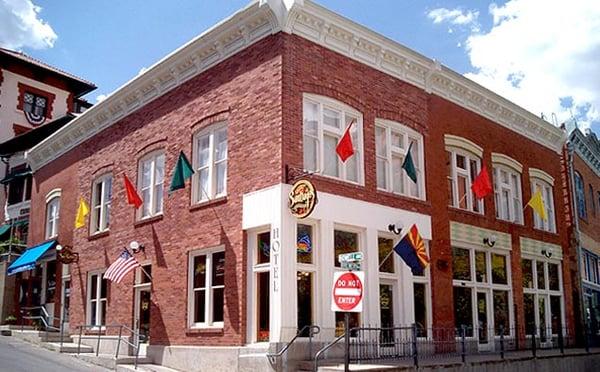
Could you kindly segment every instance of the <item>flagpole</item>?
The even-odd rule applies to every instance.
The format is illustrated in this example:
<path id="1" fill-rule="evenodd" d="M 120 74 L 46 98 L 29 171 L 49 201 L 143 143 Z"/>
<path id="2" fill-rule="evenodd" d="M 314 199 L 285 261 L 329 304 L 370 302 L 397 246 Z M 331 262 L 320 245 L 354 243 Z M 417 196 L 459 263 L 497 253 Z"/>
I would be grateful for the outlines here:
<path id="1" fill-rule="evenodd" d="M 381 268 L 385 262 L 392 254 L 393 252 L 394 254 L 394 250 L 392 249 L 381 262 L 379 266 L 379 269 L 381 269 Z"/>
<path id="2" fill-rule="evenodd" d="M 145 270 L 141 264 L 140 263 L 139 267 L 142 272 L 152 281 L 152 276 Z M 135 257 L 127 248 L 124 248 L 124 250 L 132 256 Z M 137 262 L 137 259 L 136 260 Z M 139 265 L 139 262 L 138 263 Z"/>

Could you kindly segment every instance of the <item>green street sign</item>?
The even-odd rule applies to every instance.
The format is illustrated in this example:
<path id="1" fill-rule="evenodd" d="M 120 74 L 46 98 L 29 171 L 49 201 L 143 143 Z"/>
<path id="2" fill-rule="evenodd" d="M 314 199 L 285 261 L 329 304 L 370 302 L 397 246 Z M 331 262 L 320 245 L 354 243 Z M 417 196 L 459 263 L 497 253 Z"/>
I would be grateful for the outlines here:
<path id="1" fill-rule="evenodd" d="M 346 262 L 359 262 L 363 261 L 363 256 L 364 256 L 362 252 L 351 252 L 353 253 L 342 254 L 338 255 L 338 261 L 342 264 Z"/>

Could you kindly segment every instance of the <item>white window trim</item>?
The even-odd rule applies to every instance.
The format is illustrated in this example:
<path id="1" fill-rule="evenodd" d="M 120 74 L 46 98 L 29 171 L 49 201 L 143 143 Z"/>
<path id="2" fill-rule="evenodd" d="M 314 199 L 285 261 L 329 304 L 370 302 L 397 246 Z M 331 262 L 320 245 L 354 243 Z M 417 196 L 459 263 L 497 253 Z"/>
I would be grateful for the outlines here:
<path id="1" fill-rule="evenodd" d="M 554 189 L 553 184 L 548 183 L 545 179 L 535 178 L 530 178 L 532 196 L 536 192 L 538 186 L 542 191 L 542 196 L 546 210 L 547 220 L 543 220 L 533 211 L 534 223 L 534 229 L 555 233 L 556 233 L 556 227 L 554 195 Z M 549 195 L 550 200 L 546 200 L 546 195 Z"/>
<path id="2" fill-rule="evenodd" d="M 513 168 L 508 166 L 503 163 L 494 163 L 493 166 L 494 193 L 495 197 L 496 215 L 497 219 L 522 225 L 524 220 L 523 215 L 523 199 L 521 173 L 517 168 Z M 508 211 L 505 210 L 505 206 L 502 200 L 502 191 L 508 191 L 509 203 Z M 508 184 L 501 182 L 500 171 L 506 172 L 508 177 Z M 516 191 L 512 182 L 513 176 L 516 177 L 517 182 Z M 508 218 L 503 218 L 505 214 Z"/>
<path id="3" fill-rule="evenodd" d="M 103 300 L 107 304 L 105 308 L 106 313 L 104 314 L 105 320 L 108 312 L 108 296 L 109 290 L 108 286 L 109 284 L 107 280 L 107 297 L 103 299 L 101 297 L 101 284 L 103 280 L 103 276 L 106 270 L 102 269 L 98 270 L 89 271 L 87 276 L 86 297 L 86 323 L 94 327 L 91 329 L 99 330 L 105 329 L 106 324 L 91 324 L 92 314 L 92 303 L 91 292 L 92 276 L 97 275 L 98 279 L 96 283 L 97 288 L 96 289 L 97 296 L 95 304 L 96 308 L 96 322 L 103 317 L 98 317 L 98 314 L 100 314 L 101 308 L 100 304 Z"/>
<path id="4" fill-rule="evenodd" d="M 45 235 L 46 239 L 54 238 L 58 236 L 59 229 L 60 215 L 60 192 L 58 196 L 54 196 L 48 199 L 46 205 L 46 214 Z M 50 215 L 51 211 L 51 207 L 56 203 L 56 215 Z"/>
<path id="5" fill-rule="evenodd" d="M 151 218 L 162 215 L 164 212 L 164 181 L 166 173 L 165 171 L 166 165 L 166 155 L 164 150 L 160 149 L 160 150 L 153 151 L 147 154 L 138 161 L 138 176 L 137 189 L 143 198 L 142 188 L 143 174 L 143 166 L 144 162 L 150 161 L 152 162 L 150 179 L 150 214 L 146 216 L 143 216 L 143 205 L 137 210 L 137 219 L 142 220 Z M 163 174 L 163 197 L 160 211 L 156 211 L 156 197 L 155 193 L 156 163 L 157 159 L 160 155 L 164 155 Z M 143 200 L 144 204 L 147 201 Z"/>
<path id="6" fill-rule="evenodd" d="M 554 259 L 538 256 L 523 254 L 520 258 L 532 261 L 533 288 L 527 288 L 523 287 L 523 294 L 534 294 L 534 302 L 535 324 L 536 336 L 539 336 L 539 329 L 540 325 L 539 316 L 539 302 L 538 298 L 541 296 L 547 297 L 546 320 L 547 329 L 552 327 L 552 317 L 550 305 L 550 296 L 559 296 L 561 305 L 561 322 L 563 334 L 566 334 L 565 312 L 562 267 L 562 261 L 558 259 Z M 558 268 L 559 290 L 550 290 L 549 283 L 549 275 L 548 264 L 556 264 Z M 545 282 L 545 289 L 538 289 L 537 279 L 538 279 L 536 262 L 544 262 Z M 557 335 L 552 329 L 552 335 Z"/>
<path id="7" fill-rule="evenodd" d="M 111 204 L 111 200 L 105 200 L 105 193 L 106 183 L 109 179 L 111 182 L 111 189 L 112 187 L 112 173 L 107 173 L 97 178 L 93 183 L 92 188 L 91 218 L 90 229 L 91 234 L 96 234 L 104 232 L 109 230 L 109 225 L 107 222 L 107 209 L 110 210 L 110 207 L 106 208 Z M 95 205 L 96 195 L 97 190 L 96 187 L 99 183 L 101 186 L 100 205 Z M 100 207 L 100 221 L 96 221 L 96 216 L 95 209 Z"/>
<path id="8" fill-rule="evenodd" d="M 192 165 L 195 173 L 192 178 L 192 205 L 199 204 L 221 197 L 227 196 L 227 175 L 229 148 L 227 149 L 227 153 L 224 160 L 219 161 L 227 163 L 224 184 L 224 190 L 220 193 L 216 193 L 216 186 L 217 178 L 216 173 L 215 150 L 215 133 L 223 129 L 227 129 L 227 122 L 220 122 L 197 132 L 193 137 L 193 153 Z M 198 142 L 199 138 L 207 135 L 209 136 L 209 156 L 208 165 L 209 175 L 208 190 L 201 190 L 200 183 L 200 176 L 198 160 Z M 229 137 L 227 134 L 227 145 L 229 141 Z"/>
<path id="9" fill-rule="evenodd" d="M 385 130 L 386 154 L 385 153 L 386 167 L 386 187 L 381 189 L 378 185 L 378 189 L 421 200 L 426 200 L 426 195 L 425 188 L 424 149 L 423 136 L 416 131 L 408 127 L 397 122 L 383 119 L 375 119 L 375 126 Z M 412 196 L 409 192 L 412 181 L 405 173 L 403 179 L 403 193 L 394 191 L 392 158 L 394 153 L 406 157 L 411 140 L 415 140 L 418 146 L 418 159 L 415 159 L 420 167 L 416 167 L 417 173 L 417 190 L 418 196 Z M 391 131 L 399 132 L 403 134 L 405 143 L 405 148 L 393 147 L 391 141 Z M 377 152 L 377 140 L 376 143 L 376 157 L 383 159 Z M 400 171 L 405 172 L 402 168 Z"/>
<path id="10" fill-rule="evenodd" d="M 493 331 L 488 333 L 488 340 L 498 339 L 501 337 L 496 335 L 495 328 L 494 310 L 493 301 L 493 290 L 508 292 L 508 312 L 510 333 L 504 336 L 514 336 L 514 329 L 515 315 L 513 311 L 513 296 L 511 264 L 511 251 L 502 249 L 495 249 L 479 247 L 467 244 L 457 243 L 451 242 L 451 249 L 456 248 L 464 249 L 469 251 L 470 272 L 471 276 L 469 280 L 456 279 L 452 278 L 452 287 L 471 288 L 472 314 L 472 319 L 474 327 L 477 323 L 477 293 L 485 291 L 487 294 L 487 311 L 488 325 L 487 329 Z M 491 255 L 493 254 L 501 255 L 505 257 L 507 284 L 496 284 L 492 282 L 492 264 Z M 478 282 L 476 279 L 476 270 L 475 253 L 476 251 L 485 253 L 486 261 L 486 268 L 487 282 Z M 473 330 L 473 335 L 466 338 L 471 339 L 478 339 L 477 333 Z"/>
<path id="11" fill-rule="evenodd" d="M 453 184 L 452 197 L 450 206 L 457 209 L 483 215 L 485 214 L 484 204 L 483 199 L 478 199 L 475 201 L 479 207 L 479 211 L 475 211 L 473 202 L 474 196 L 471 187 L 473 180 L 470 173 L 471 160 L 475 161 L 477 168 L 474 175 L 477 176 L 481 170 L 481 157 L 479 157 L 474 153 L 465 150 L 460 148 L 452 147 L 446 147 L 446 151 L 451 154 L 451 174 L 448 176 Z M 458 192 L 458 180 L 457 173 L 461 173 L 462 176 L 466 176 L 468 181 L 466 185 L 466 195 L 465 199 L 467 208 L 460 208 L 459 205 L 460 199 Z M 457 155 L 465 156 L 466 165 L 468 169 L 465 173 L 464 169 L 458 170 L 456 161 Z"/>
<path id="12" fill-rule="evenodd" d="M 212 321 L 214 315 L 212 311 L 213 295 L 213 289 L 217 288 L 225 288 L 226 285 L 212 286 L 212 257 L 214 253 L 225 252 L 225 245 L 220 245 L 220 246 L 190 251 L 188 261 L 188 328 L 193 329 L 220 329 L 224 327 L 224 321 L 216 322 Z M 206 278 L 204 287 L 206 292 L 205 299 L 205 318 L 206 322 L 194 322 L 194 316 L 195 312 L 194 305 L 194 296 L 195 292 L 193 280 L 194 280 L 194 258 L 199 256 L 206 256 Z M 225 308 L 223 312 L 225 315 Z"/>
<path id="13" fill-rule="evenodd" d="M 315 172 L 324 177 L 362 186 L 364 186 L 364 169 L 363 126 L 363 117 L 362 113 L 348 105 L 336 100 L 323 96 L 313 94 L 303 93 L 303 108 L 306 101 L 310 102 L 319 106 L 317 125 L 318 136 L 317 140 L 318 146 L 316 157 L 317 161 L 317 169 L 306 169 Z M 347 128 L 345 120 L 346 114 L 356 117 L 355 127 L 357 132 L 357 144 L 353 139 L 353 146 L 355 150 L 353 157 L 357 157 L 356 159 L 358 166 L 358 182 L 346 179 L 346 166 L 347 162 L 342 162 L 337 154 L 335 156 L 338 163 L 339 173 L 339 177 L 324 174 L 325 165 L 324 152 L 324 131 L 332 134 L 338 137 L 338 141 L 344 134 Z M 342 128 L 338 130 L 329 127 L 324 130 L 323 119 L 323 106 L 342 112 L 342 116 L 340 120 Z M 304 123 L 303 126 L 303 137 L 306 135 L 304 131 Z M 308 168 L 305 164 L 303 168 Z"/>

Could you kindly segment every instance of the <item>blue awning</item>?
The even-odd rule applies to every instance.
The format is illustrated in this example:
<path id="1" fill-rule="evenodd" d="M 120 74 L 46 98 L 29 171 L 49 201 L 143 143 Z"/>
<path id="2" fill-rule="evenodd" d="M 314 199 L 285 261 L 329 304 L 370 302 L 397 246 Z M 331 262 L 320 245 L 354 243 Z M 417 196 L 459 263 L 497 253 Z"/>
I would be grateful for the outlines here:
<path id="1" fill-rule="evenodd" d="M 17 273 L 33 269 L 36 265 L 36 261 L 42 257 L 47 251 L 55 246 L 57 242 L 56 240 L 51 240 L 30 248 L 23 252 L 21 256 L 10 265 L 7 271 L 9 275 L 13 275 Z"/>

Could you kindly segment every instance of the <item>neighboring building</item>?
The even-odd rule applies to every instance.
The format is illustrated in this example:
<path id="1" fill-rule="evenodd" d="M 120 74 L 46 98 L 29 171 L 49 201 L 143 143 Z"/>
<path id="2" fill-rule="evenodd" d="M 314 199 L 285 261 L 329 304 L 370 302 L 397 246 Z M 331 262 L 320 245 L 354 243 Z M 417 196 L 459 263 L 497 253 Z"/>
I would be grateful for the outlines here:
<path id="1" fill-rule="evenodd" d="M 573 205 L 577 218 L 572 225 L 580 250 L 579 262 L 580 266 L 581 284 L 583 288 L 583 306 L 584 320 L 592 341 L 596 344 L 600 344 L 600 142 L 595 134 L 589 130 L 584 134 L 576 127 L 569 136 L 569 173 L 572 180 L 570 187 Z"/>
<path id="2" fill-rule="evenodd" d="M 254 2 L 162 60 L 25 154 L 34 174 L 29 242 L 37 245 L 51 237 L 79 253 L 78 263 L 71 265 L 70 324 L 100 327 L 107 324 L 139 325 L 153 361 L 182 370 L 206 370 L 227 365 L 232 371 L 263 360 L 267 347 L 290 340 L 304 324 L 320 325 L 319 342 L 328 342 L 341 331 L 342 314 L 330 311 L 333 274 L 338 269 L 337 254 L 358 251 L 365 254 L 366 294 L 364 312 L 351 318 L 352 325 L 418 324 L 420 334 L 433 336 L 432 327 L 467 327 L 467 335 L 482 351 L 494 348 L 502 330 L 521 339 L 535 331 L 543 343 L 552 342 L 560 332 L 573 331 L 573 254 L 569 247 L 562 192 L 561 157 L 565 132 L 445 67 L 308 0 Z M 400 237 L 387 230 L 390 223 L 405 229 L 416 223 L 428 247 L 432 263 L 423 276 L 415 276 L 395 254 L 383 261 Z M 288 207 L 289 192 L 297 175 L 310 180 L 318 191 L 318 203 L 307 219 L 294 218 Z M 152 278 L 138 270 L 118 284 L 102 279 L 106 269 L 133 240 L 146 248 L 134 254 Z M 167 191 L 180 150 L 189 157 L 196 172 L 186 190 Z M 473 197 L 470 185 L 484 164 L 494 176 L 495 192 L 481 201 Z M 351 122 L 355 154 L 343 164 L 336 155 L 335 146 Z M 543 193 L 548 221 L 539 220 L 525 205 L 538 188 Z M 138 210 L 127 204 L 123 176 L 131 178 L 144 202 Z M 86 228 L 72 229 L 80 197 L 87 201 L 91 210 Z M 399 169 L 410 145 L 416 168 L 416 185 Z M 308 238 L 311 248 L 298 249 L 298 240 Z M 55 205 L 60 214 L 47 214 Z"/>

